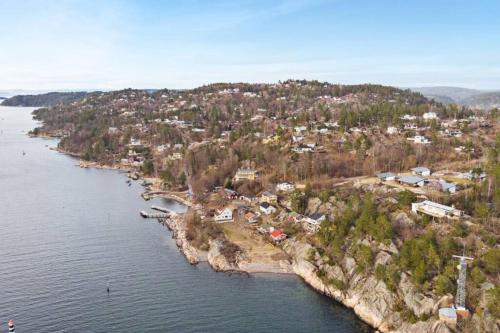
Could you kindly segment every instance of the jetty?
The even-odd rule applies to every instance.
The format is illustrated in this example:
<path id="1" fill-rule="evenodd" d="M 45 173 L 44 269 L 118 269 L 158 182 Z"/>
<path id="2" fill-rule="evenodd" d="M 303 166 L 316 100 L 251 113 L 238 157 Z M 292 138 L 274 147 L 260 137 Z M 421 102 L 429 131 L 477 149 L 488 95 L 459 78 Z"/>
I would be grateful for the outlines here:
<path id="1" fill-rule="evenodd" d="M 145 211 L 141 211 L 140 214 L 143 218 L 150 218 L 165 219 L 170 217 L 170 214 L 168 213 L 150 213 Z"/>
<path id="2" fill-rule="evenodd" d="M 151 209 L 156 210 L 161 212 L 171 214 L 169 215 L 175 214 L 175 212 L 167 208 L 159 206 L 153 205 L 152 204 Z"/>

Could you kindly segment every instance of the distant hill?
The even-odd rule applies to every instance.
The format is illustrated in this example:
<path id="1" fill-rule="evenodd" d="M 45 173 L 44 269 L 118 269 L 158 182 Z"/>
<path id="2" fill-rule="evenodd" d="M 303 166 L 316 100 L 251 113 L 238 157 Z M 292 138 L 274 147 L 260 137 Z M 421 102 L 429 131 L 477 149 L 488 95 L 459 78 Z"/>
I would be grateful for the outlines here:
<path id="1" fill-rule="evenodd" d="M 500 91 L 496 92 L 489 92 L 471 96 L 463 100 L 459 103 L 475 109 L 485 109 L 500 108 Z"/>
<path id="2" fill-rule="evenodd" d="M 425 97 L 429 99 L 433 99 L 434 101 L 445 104 L 456 104 L 457 102 L 455 100 L 448 96 L 443 95 L 425 94 L 422 93 Z"/>
<path id="3" fill-rule="evenodd" d="M 14 96 L 10 98 L 5 99 L 1 104 L 3 106 L 24 106 L 29 107 L 48 106 L 52 106 L 64 102 L 72 102 L 80 99 L 84 97 L 89 94 L 86 92 L 51 92 L 43 94 L 35 95 L 20 95 Z"/>
<path id="4" fill-rule="evenodd" d="M 472 89 L 457 87 L 438 86 L 436 87 L 424 87 L 410 88 L 411 91 L 419 92 L 429 99 L 433 99 L 438 102 L 446 104 L 452 104 L 454 103 L 478 109 L 491 109 L 500 106 L 500 91 L 489 91 Z"/>

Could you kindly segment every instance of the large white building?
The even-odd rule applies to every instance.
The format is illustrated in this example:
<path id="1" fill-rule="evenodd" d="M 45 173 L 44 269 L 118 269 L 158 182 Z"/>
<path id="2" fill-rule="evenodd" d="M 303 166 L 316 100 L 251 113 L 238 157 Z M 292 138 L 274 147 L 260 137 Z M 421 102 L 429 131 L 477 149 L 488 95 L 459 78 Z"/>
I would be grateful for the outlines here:
<path id="1" fill-rule="evenodd" d="M 430 201 L 426 199 L 425 201 L 416 203 L 412 203 L 412 208 L 411 208 L 414 213 L 422 213 L 431 216 L 441 218 L 458 218 L 463 215 L 462 211 L 455 208 Z"/>

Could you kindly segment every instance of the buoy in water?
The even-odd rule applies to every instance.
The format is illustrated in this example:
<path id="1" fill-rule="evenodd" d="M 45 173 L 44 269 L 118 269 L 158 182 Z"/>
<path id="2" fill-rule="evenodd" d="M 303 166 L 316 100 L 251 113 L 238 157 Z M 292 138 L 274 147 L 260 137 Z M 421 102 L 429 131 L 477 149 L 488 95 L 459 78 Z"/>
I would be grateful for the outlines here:
<path id="1" fill-rule="evenodd" d="M 14 333 L 15 331 L 15 327 L 14 322 L 11 318 L 11 321 L 10 319 L 8 323 L 8 327 L 9 331 L 7 332 Z"/>

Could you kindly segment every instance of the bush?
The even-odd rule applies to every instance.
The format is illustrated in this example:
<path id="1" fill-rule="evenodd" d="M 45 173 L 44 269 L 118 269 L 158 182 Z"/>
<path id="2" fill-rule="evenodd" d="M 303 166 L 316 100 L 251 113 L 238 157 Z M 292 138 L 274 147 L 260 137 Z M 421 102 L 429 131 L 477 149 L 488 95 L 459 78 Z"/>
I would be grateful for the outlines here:
<path id="1" fill-rule="evenodd" d="M 185 218 L 186 224 L 186 239 L 195 247 L 201 250 L 205 251 L 209 249 L 209 241 L 212 239 L 217 239 L 222 237 L 223 233 L 219 226 L 213 223 L 202 223 L 201 219 L 195 212 L 186 214 Z"/>
<path id="2" fill-rule="evenodd" d="M 224 240 L 220 249 L 220 253 L 227 259 L 229 263 L 234 264 L 236 263 L 237 257 L 240 252 L 241 252 L 241 248 L 238 245 L 227 240 Z"/>
<path id="3" fill-rule="evenodd" d="M 340 280 L 335 278 L 331 278 L 329 281 L 329 284 L 333 285 L 335 288 L 342 291 L 346 289 L 347 286 L 346 285 L 343 281 Z"/>
<path id="4" fill-rule="evenodd" d="M 375 271 L 375 275 L 377 279 L 377 280 L 381 280 L 381 281 L 385 280 L 386 274 L 386 268 L 384 265 L 378 264 L 376 267 Z"/>
<path id="5" fill-rule="evenodd" d="M 472 268 L 471 272 L 470 273 L 472 281 L 474 282 L 477 287 L 485 281 L 485 277 L 483 273 L 481 272 L 480 268 L 476 266 L 477 267 Z"/>
<path id="6" fill-rule="evenodd" d="M 333 195 L 333 191 L 332 190 L 324 189 L 320 191 L 319 196 L 318 196 L 322 203 L 324 203 L 328 202 L 329 198 Z"/>
<path id="7" fill-rule="evenodd" d="M 488 310 L 495 318 L 500 319 L 500 287 L 498 286 L 496 287 L 491 289 L 486 292 L 487 298 L 487 306 Z"/>
<path id="8" fill-rule="evenodd" d="M 416 195 L 412 192 L 408 190 L 403 190 L 405 191 L 399 192 L 398 197 L 398 202 L 400 207 L 403 208 L 408 208 L 416 199 Z"/>
<path id="9" fill-rule="evenodd" d="M 498 274 L 500 271 L 500 249 L 498 248 L 494 248 L 489 250 L 482 256 L 482 263 L 486 271 L 487 272 L 493 274 Z"/>
<path id="10" fill-rule="evenodd" d="M 465 237 L 468 233 L 468 228 L 466 224 L 464 223 L 456 223 L 454 227 L 453 235 L 457 237 Z"/>
<path id="11" fill-rule="evenodd" d="M 445 275 L 440 275 L 436 278 L 435 283 L 435 289 L 437 294 L 439 295 L 443 295 L 448 293 L 452 293 L 454 288 L 453 282 Z"/>
<path id="12" fill-rule="evenodd" d="M 374 260 L 372 251 L 370 247 L 366 245 L 362 244 L 357 248 L 357 249 L 355 253 L 355 258 L 357 263 L 357 267 L 358 271 L 367 271 L 371 266 L 372 268 L 373 260 Z"/>

